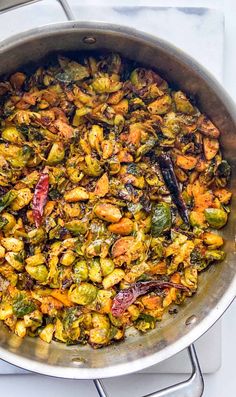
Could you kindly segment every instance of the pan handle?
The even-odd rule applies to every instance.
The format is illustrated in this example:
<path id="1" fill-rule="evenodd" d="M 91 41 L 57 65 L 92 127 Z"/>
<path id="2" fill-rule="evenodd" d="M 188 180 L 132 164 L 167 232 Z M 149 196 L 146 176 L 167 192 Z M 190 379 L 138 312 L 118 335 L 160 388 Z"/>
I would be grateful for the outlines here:
<path id="1" fill-rule="evenodd" d="M 28 6 L 26 5 L 36 3 L 43 0 L 1 0 L 0 3 L 0 13 L 4 13 L 10 10 L 16 9 L 23 6 Z M 72 21 L 76 19 L 67 1 L 68 0 L 57 0 L 57 1 L 61 6 L 66 16 L 69 21 Z"/>
<path id="2" fill-rule="evenodd" d="M 188 351 L 191 363 L 192 369 L 192 373 L 189 379 L 156 392 L 149 394 L 143 397 L 202 397 L 204 388 L 204 383 L 202 374 L 197 355 L 194 345 L 193 344 L 188 347 Z M 94 383 L 98 393 L 99 397 L 108 397 L 108 396 L 102 383 L 100 380 L 96 379 Z"/>

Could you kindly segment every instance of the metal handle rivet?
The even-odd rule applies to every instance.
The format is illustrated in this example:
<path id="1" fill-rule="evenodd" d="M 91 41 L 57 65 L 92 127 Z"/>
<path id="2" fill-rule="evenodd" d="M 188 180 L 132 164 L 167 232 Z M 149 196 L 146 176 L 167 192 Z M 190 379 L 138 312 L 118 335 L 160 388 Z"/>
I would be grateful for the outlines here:
<path id="1" fill-rule="evenodd" d="M 193 316 L 188 317 L 185 322 L 185 325 L 188 326 L 193 325 L 197 320 L 197 319 L 196 315 L 191 315 Z"/>
<path id="2" fill-rule="evenodd" d="M 94 44 L 96 43 L 96 38 L 91 36 L 87 36 L 83 38 L 83 42 L 86 44 L 91 44 L 89 45 Z"/>

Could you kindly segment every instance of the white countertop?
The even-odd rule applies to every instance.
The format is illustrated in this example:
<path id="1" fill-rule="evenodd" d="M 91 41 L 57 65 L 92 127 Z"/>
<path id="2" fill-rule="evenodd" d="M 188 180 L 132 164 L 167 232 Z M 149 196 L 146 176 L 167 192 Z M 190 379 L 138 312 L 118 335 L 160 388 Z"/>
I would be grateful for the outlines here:
<path id="1" fill-rule="evenodd" d="M 236 34 L 236 0 L 190 0 L 146 0 L 84 0 L 80 3 L 84 5 L 94 4 L 128 6 L 138 5 L 153 6 L 169 6 L 208 7 L 220 9 L 225 13 L 225 43 L 223 84 L 236 102 L 236 80 L 235 76 L 236 64 L 236 46 L 235 42 Z M 14 396 L 22 397 L 26 395 L 33 395 L 34 397 L 65 396 L 69 397 L 80 396 L 97 397 L 97 394 L 92 383 L 88 381 L 79 381 L 56 379 L 38 375 L 32 374 L 28 375 L 0 375 L 0 385 L 1 395 Z M 235 366 L 236 346 L 235 342 L 236 328 L 236 302 L 234 302 L 223 317 L 222 326 L 222 366 L 216 373 L 204 376 L 205 382 L 205 388 L 204 397 L 234 397 L 236 394 L 235 390 L 236 386 Z M 135 374 L 124 377 L 114 378 L 104 381 L 109 397 L 140 397 L 144 395 L 160 389 L 169 384 L 175 383 L 183 379 L 183 375 L 153 374 Z"/>

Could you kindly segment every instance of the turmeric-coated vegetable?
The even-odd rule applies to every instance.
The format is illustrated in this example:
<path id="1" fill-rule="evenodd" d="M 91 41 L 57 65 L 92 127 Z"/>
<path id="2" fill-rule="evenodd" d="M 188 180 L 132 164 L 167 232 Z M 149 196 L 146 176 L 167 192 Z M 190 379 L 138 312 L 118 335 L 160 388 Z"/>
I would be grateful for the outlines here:
<path id="1" fill-rule="evenodd" d="M 179 88 L 169 84 L 158 72 L 158 58 L 152 70 L 122 57 L 116 53 L 75 53 L 68 57 L 54 54 L 49 62 L 14 73 L 0 82 L 0 109 L 1 113 L 0 144 L 0 320 L 20 338 L 38 337 L 41 343 L 89 344 L 94 348 L 100 348 L 126 338 L 127 328 L 133 327 L 140 333 L 152 331 L 167 311 L 172 312 L 172 305 L 188 305 L 192 296 L 201 292 L 199 273 L 210 265 L 219 266 L 225 258 L 223 233 L 219 230 L 225 226 L 230 215 L 230 202 L 232 194 L 228 187 L 231 173 L 230 165 L 223 156 L 219 140 L 220 132 L 218 126 L 197 108 L 197 102 Z M 217 121 L 223 115 L 217 114 Z"/>

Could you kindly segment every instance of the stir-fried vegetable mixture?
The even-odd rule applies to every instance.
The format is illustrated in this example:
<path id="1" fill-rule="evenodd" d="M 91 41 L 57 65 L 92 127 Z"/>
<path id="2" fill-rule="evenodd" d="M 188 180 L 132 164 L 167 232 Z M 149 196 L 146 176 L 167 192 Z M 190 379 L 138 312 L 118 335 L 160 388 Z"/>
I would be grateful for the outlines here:
<path id="1" fill-rule="evenodd" d="M 156 72 L 135 65 L 116 54 L 81 57 L 77 61 L 59 56 L 58 60 L 29 74 L 19 71 L 0 83 L 0 283 L 0 319 L 19 336 L 38 336 L 47 343 L 53 339 L 67 344 L 88 343 L 95 347 L 100 347 L 124 338 L 126 328 L 132 326 L 143 332 L 154 328 L 166 310 L 173 312 L 172 304 L 180 304 L 197 291 L 199 272 L 224 258 L 223 239 L 214 229 L 221 229 L 227 222 L 231 193 L 226 187 L 230 174 L 230 166 L 222 157 L 219 146 L 220 131 L 206 116 L 202 114 L 184 92 L 172 90 Z"/>

